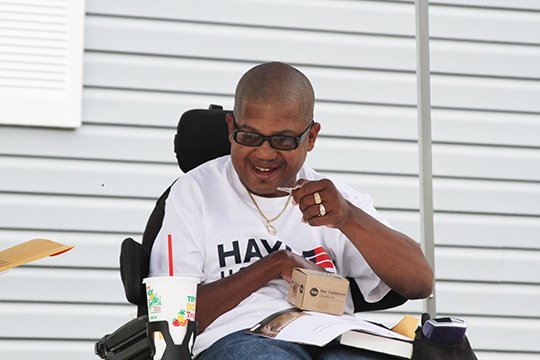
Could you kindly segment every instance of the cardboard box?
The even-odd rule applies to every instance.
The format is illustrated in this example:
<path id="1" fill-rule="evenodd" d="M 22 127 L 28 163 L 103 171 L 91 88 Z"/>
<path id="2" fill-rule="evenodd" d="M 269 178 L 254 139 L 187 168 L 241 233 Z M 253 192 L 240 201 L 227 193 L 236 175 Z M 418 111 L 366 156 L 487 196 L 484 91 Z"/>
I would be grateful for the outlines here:
<path id="1" fill-rule="evenodd" d="M 349 284 L 348 280 L 339 275 L 330 273 L 298 268 L 294 268 L 291 279 L 291 284 L 288 294 L 288 302 L 303 310 L 315 311 L 339 315 L 343 315 Z"/>

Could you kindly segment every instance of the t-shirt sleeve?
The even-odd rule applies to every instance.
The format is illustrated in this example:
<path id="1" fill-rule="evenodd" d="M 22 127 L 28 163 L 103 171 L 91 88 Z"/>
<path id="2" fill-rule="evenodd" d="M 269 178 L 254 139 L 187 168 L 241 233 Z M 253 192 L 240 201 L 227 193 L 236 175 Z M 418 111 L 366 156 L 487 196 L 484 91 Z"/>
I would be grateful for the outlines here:
<path id="1" fill-rule="evenodd" d="M 168 241 L 169 235 L 171 238 L 173 251 L 172 252 L 174 276 L 186 275 L 197 277 L 204 282 L 204 276 L 203 267 L 205 255 L 203 249 L 197 241 L 200 237 L 200 213 L 194 205 L 197 202 L 192 197 L 194 192 L 193 189 L 186 189 L 185 185 L 178 181 L 173 186 L 165 203 L 165 209 L 163 221 L 161 228 L 156 237 L 150 256 L 149 276 L 169 276 Z"/>

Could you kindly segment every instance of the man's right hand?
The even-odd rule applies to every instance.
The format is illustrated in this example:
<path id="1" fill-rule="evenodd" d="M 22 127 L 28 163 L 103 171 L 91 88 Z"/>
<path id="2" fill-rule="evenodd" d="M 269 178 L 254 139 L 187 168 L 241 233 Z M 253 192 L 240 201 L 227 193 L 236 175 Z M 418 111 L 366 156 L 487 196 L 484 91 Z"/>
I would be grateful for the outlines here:
<path id="1" fill-rule="evenodd" d="M 324 272 L 325 269 L 299 255 L 295 254 L 290 251 L 286 250 L 280 250 L 276 252 L 271 254 L 270 256 L 276 256 L 280 257 L 283 264 L 281 267 L 281 272 L 280 277 L 285 280 L 289 282 L 291 281 L 292 271 L 296 267 L 318 271 Z"/>
<path id="2" fill-rule="evenodd" d="M 325 271 L 323 268 L 308 260 L 287 250 L 279 250 L 266 256 L 237 272 L 220 280 L 209 283 L 199 285 L 197 299 L 197 313 L 198 333 L 201 332 L 219 316 L 235 307 L 242 301 L 272 280 L 281 278 L 290 282 L 293 269 L 297 267 L 321 271 Z"/>

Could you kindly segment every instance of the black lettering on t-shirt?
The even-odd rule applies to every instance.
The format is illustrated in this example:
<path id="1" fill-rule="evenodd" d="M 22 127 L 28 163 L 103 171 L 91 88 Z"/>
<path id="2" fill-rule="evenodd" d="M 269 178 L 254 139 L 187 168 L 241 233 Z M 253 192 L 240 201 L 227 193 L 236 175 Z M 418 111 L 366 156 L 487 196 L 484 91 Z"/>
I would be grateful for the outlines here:
<path id="1" fill-rule="evenodd" d="M 273 247 L 271 246 L 270 245 L 266 239 L 260 239 L 264 247 L 268 253 L 269 254 L 270 254 L 276 251 L 281 247 L 282 243 L 282 242 L 278 240 L 274 245 Z"/>
<path id="2" fill-rule="evenodd" d="M 232 242 L 233 248 L 232 250 L 228 251 L 224 251 L 224 245 L 219 243 L 218 248 L 218 255 L 220 267 L 225 267 L 226 265 L 226 260 L 225 260 L 227 257 L 234 256 L 235 262 L 237 264 L 241 263 L 241 256 L 239 246 L 239 244 L 237 240 L 236 240 Z"/>
<path id="3" fill-rule="evenodd" d="M 225 271 L 221 271 L 221 279 L 224 279 L 226 276 L 229 276 L 233 274 L 233 270 L 231 269 L 228 270 L 228 275 L 226 275 L 226 272 Z"/>
<path id="4" fill-rule="evenodd" d="M 262 255 L 256 242 L 255 239 L 251 238 L 248 241 L 244 263 L 246 263 L 250 262 L 252 258 L 256 257 L 257 258 L 262 258 Z"/>

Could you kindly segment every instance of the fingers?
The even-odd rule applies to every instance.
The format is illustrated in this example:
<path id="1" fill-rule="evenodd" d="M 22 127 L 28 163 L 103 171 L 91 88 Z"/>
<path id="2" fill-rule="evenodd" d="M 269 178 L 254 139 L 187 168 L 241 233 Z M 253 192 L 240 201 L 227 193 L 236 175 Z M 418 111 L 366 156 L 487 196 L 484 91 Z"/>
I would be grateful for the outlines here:
<path id="1" fill-rule="evenodd" d="M 298 205 L 300 210 L 303 214 L 303 221 L 313 226 L 321 226 L 323 225 L 332 227 L 334 221 L 333 217 L 339 209 L 337 199 L 341 199 L 341 195 L 330 180 L 325 179 L 314 181 L 308 181 L 302 179 L 297 182 L 297 184 L 301 182 L 302 187 L 293 192 L 294 205 Z"/>
<path id="2" fill-rule="evenodd" d="M 330 183 L 333 187 L 333 185 L 330 181 L 325 179 L 316 181 L 308 181 L 304 179 L 301 179 L 296 182 L 302 187 L 293 192 L 293 198 L 296 204 L 300 206 L 302 212 L 306 207 L 314 205 L 318 205 L 322 202 L 326 192 L 329 187 L 327 183 Z"/>
<path id="3" fill-rule="evenodd" d="M 281 250 L 277 252 L 275 256 L 280 256 L 285 257 L 286 261 L 281 261 L 284 265 L 281 270 L 281 278 L 285 280 L 290 282 L 292 271 L 296 267 L 315 270 L 320 271 L 325 271 L 324 268 L 309 260 L 288 250 Z"/>

